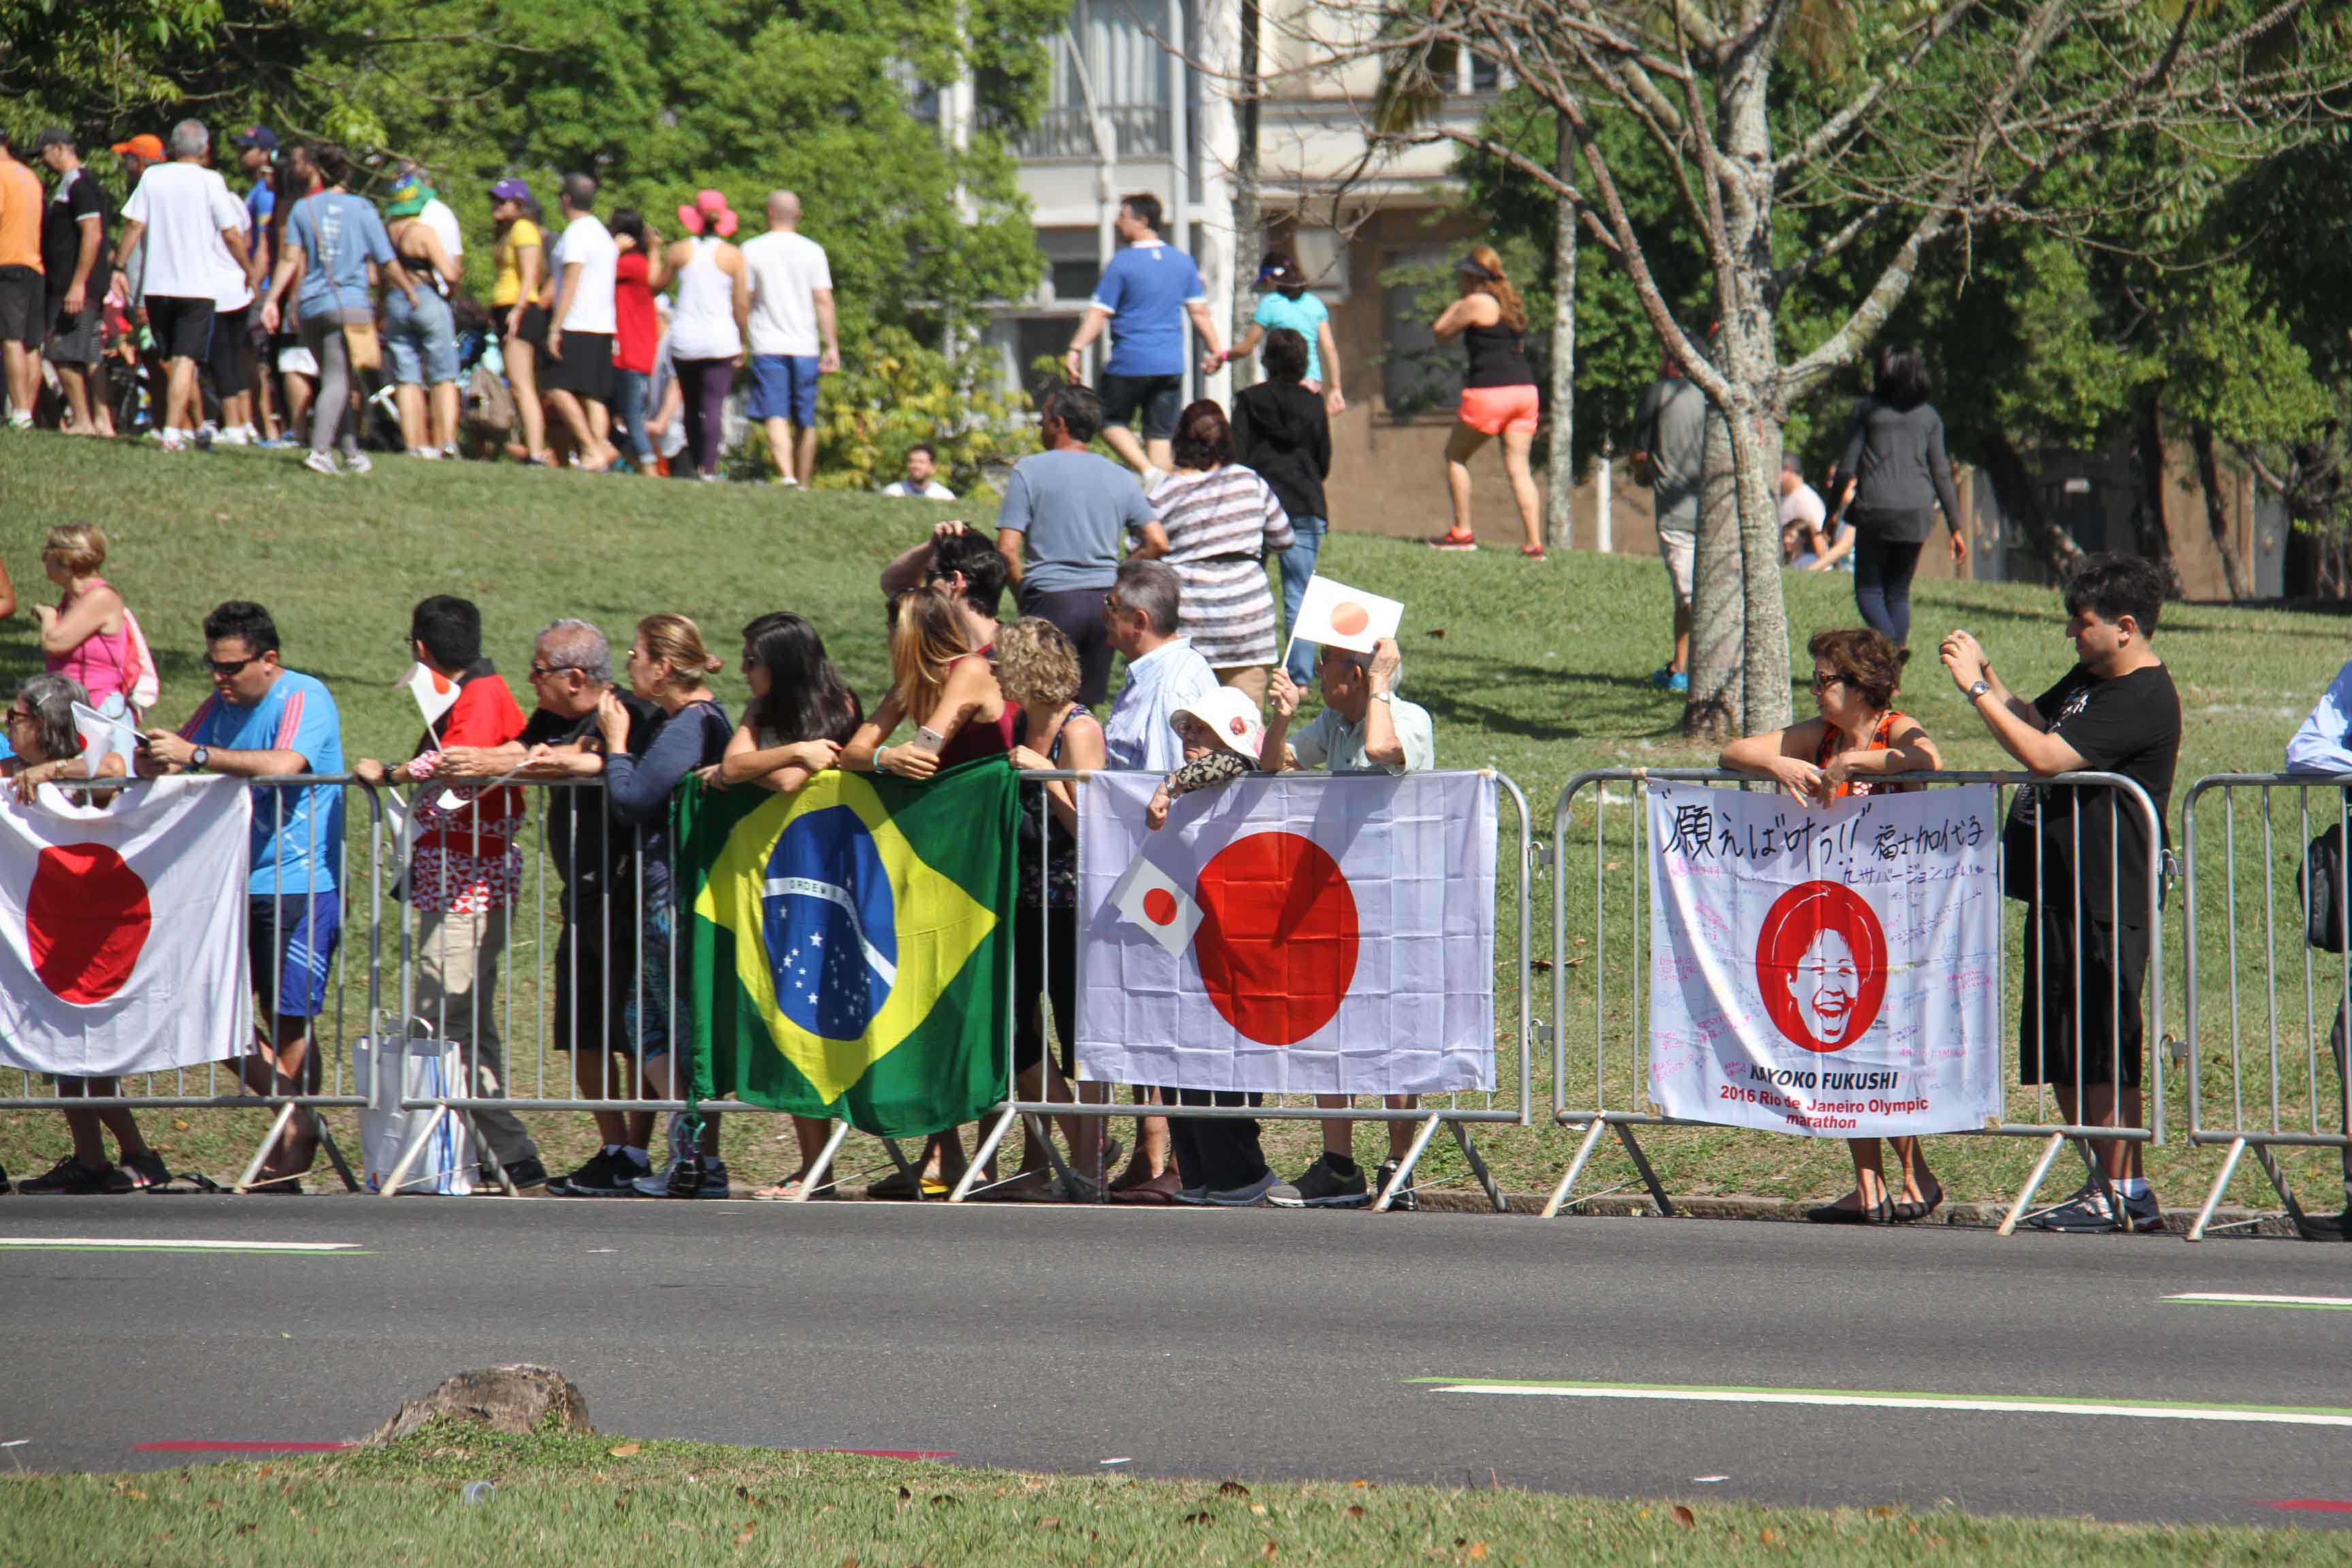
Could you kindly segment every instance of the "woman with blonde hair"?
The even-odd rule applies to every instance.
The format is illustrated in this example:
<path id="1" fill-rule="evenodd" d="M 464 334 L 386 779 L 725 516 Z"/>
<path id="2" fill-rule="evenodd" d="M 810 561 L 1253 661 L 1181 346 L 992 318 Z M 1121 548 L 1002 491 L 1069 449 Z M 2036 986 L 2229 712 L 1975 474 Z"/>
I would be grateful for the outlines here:
<path id="1" fill-rule="evenodd" d="M 84 689 L 89 704 L 110 716 L 127 715 L 141 672 L 142 643 L 122 596 L 100 575 L 110 545 L 104 530 L 93 523 L 68 523 L 50 529 L 40 554 L 44 571 L 63 595 L 57 606 L 36 606 L 46 673 L 68 677 Z"/>
<path id="2" fill-rule="evenodd" d="M 1500 256 L 1489 246 L 1475 246 L 1456 267 L 1460 295 L 1441 315 L 1432 330 L 1438 342 L 1463 341 L 1469 359 L 1456 419 L 1444 451 L 1453 517 L 1449 532 L 1430 542 L 1440 550 L 1475 550 L 1477 546 L 1471 522 L 1470 458 L 1491 439 L 1500 439 L 1505 465 L 1526 535 L 1521 555 L 1532 560 L 1544 560 L 1538 495 L 1529 467 L 1530 450 L 1540 419 L 1540 398 L 1526 348 L 1528 320 L 1525 306 L 1506 276 Z"/>
<path id="3" fill-rule="evenodd" d="M 1905 655 L 1874 628 L 1817 632 L 1807 645 L 1814 666 L 1811 686 L 1818 716 L 1781 729 L 1733 742 L 1721 752 L 1719 766 L 1771 778 L 1794 799 L 1808 806 L 1824 806 L 1847 796 L 1899 791 L 1906 786 L 1887 783 L 1890 775 L 1939 769 L 1940 755 L 1918 722 L 1892 707 Z M 1807 1219 L 1822 1224 L 1880 1224 L 1922 1220 L 1943 1202 L 1943 1191 L 1927 1166 L 1917 1137 L 1891 1138 L 1903 1170 L 1903 1197 L 1891 1199 L 1882 1174 L 1879 1138 L 1847 1139 L 1856 1177 L 1854 1190 L 1839 1202 L 1809 1209 Z"/>
<path id="4" fill-rule="evenodd" d="M 628 746 L 631 716 L 614 692 L 606 691 L 598 703 L 598 723 L 605 746 L 604 789 L 613 821 L 635 829 L 642 883 L 641 972 L 628 1000 L 646 1085 L 666 1099 L 676 1095 L 673 1045 L 686 1031 L 688 986 L 674 971 L 673 952 L 683 879 L 675 874 L 670 825 L 672 795 L 692 774 L 721 763 L 733 726 L 707 683 L 721 664 L 708 652 L 695 622 L 681 615 L 656 614 L 640 620 L 625 664 L 632 693 L 660 709 L 664 716 L 634 756 Z M 637 1193 L 646 1196 L 726 1197 L 728 1172 L 719 1155 L 717 1118 L 704 1116 L 698 1146 L 687 1145 L 683 1118 L 672 1118 L 670 1164 L 633 1181 Z"/>

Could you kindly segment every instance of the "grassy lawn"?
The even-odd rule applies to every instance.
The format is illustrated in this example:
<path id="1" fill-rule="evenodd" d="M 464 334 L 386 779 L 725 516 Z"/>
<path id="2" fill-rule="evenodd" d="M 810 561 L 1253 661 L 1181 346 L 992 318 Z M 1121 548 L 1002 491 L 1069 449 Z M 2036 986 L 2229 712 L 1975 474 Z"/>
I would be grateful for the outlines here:
<path id="1" fill-rule="evenodd" d="M 336 1561 L 509 1563 L 791 1563 L 822 1567 L 960 1563 L 1736 1563 L 2053 1564 L 2090 1560 L 2130 1563 L 2338 1563 L 2341 1547 L 2323 1532 L 1986 1520 L 1941 1511 L 1773 1509 L 1696 1501 L 1610 1502 L 1499 1489 L 1063 1478 L 856 1457 L 601 1437 L 512 1437 L 444 1426 L 383 1450 L 126 1476 L 29 1477 L 0 1480 L 0 1565 L 60 1561 L 262 1568 Z M 462 1490 L 477 1479 L 495 1483 L 495 1496 L 469 1507 Z"/>
<path id="2" fill-rule="evenodd" d="M 289 664 L 327 679 L 341 702 L 350 755 L 404 756 L 419 726 L 406 694 L 395 689 L 409 605 L 436 591 L 467 594 L 484 605 L 490 650 L 516 687 L 534 631 L 557 616 L 586 616 L 624 646 L 637 616 L 663 609 L 691 614 L 724 657 L 741 624 L 772 608 L 800 609 L 824 629 L 836 661 L 870 704 L 887 684 L 877 570 L 941 515 L 987 520 L 991 500 L 947 506 L 387 458 L 370 478 L 331 481 L 302 472 L 287 454 L 229 452 L 173 458 L 137 447 L 33 437 L 0 440 L 0 552 L 28 605 L 46 595 L 35 557 L 46 527 L 65 520 L 99 519 L 116 541 L 109 574 L 140 614 L 163 666 L 163 718 L 176 723 L 204 693 L 198 621 L 221 598 L 257 597 L 276 612 Z M 1654 562 L 1570 553 L 1537 565 L 1501 552 L 1441 556 L 1412 542 L 1339 533 L 1325 549 L 1331 575 L 1405 601 L 1406 692 L 1433 713 L 1444 766 L 1496 766 L 1525 788 L 1544 837 L 1562 783 L 1589 767 L 1702 765 L 1712 759 L 1679 742 L 1680 704 L 1647 684 L 1665 651 L 1667 596 Z M 2347 655 L 2347 623 L 2324 616 L 2186 605 L 2168 609 L 2158 644 L 2179 683 L 2189 720 L 2179 776 L 2278 766 L 2284 741 Z M 1675 1191 L 1825 1196 L 1844 1189 L 1844 1152 L 1835 1144 L 1742 1132 L 1660 1132 L 1649 1146 Z M 1976 631 L 2015 688 L 2037 690 L 2072 661 L 2053 595 L 2044 589 L 1928 584 L 1916 608 L 1923 643 L 1955 624 Z M 1588 1055 L 1595 983 L 1617 1059 L 1634 1027 L 1622 932 L 1633 866 L 1620 864 L 1607 960 L 1570 972 L 1570 1040 Z M 232 1175 L 266 1123 L 256 1113 L 199 1110 L 148 1118 L 175 1166 Z M 2253 813 L 2239 813 L 2240 936 L 2259 942 L 2262 875 L 2290 894 L 2300 841 L 2290 799 L 2265 849 Z M 535 1049 L 538 950 L 523 936 L 515 951 L 509 1057 L 519 1091 L 564 1093 L 564 1058 Z M 1991 767 L 2000 755 L 1932 663 L 1901 699 L 1959 766 Z M 1935 1160 L 1954 1198 L 1991 1198 L 2021 1179 L 2033 1152 L 2012 1141 L 1950 1139 Z M 1541 1192 L 1567 1163 L 1575 1137 L 1548 1126 L 1496 1131 L 1481 1142 L 1507 1186 Z M 2301 975 L 2281 967 L 2282 1114 L 2309 1116 Z M 2159 1188 L 2176 1206 L 2210 1178 L 2214 1157 L 2185 1147 L 2183 1083 L 2169 1089 L 2173 1137 L 2150 1160 Z M 1854 622 L 1848 578 L 1794 574 L 1787 585 L 1794 636 Z M 42 1168 L 63 1149 L 62 1128 L 46 1112 L 0 1112 L 0 1160 L 14 1174 Z M 744 1118 L 728 1134 L 737 1177 L 767 1178 L 790 1163 L 766 1120 Z M 2256 1065 L 2249 1102 L 2269 1115 L 2268 1024 L 2250 990 L 2239 1026 Z M 2205 984 L 2219 995 L 2229 916 L 2216 897 L 2200 917 Z M 0 624 L 0 670 L 38 668 L 29 614 Z M 541 1117 L 551 1166 L 589 1148 L 584 1117 Z M 2179 900 L 2168 930 L 2167 1028 L 2181 1029 Z M 1580 814 L 1568 856 L 1572 890 L 1590 900 L 1591 824 Z M 2210 1004 L 2197 1050 L 2209 1070 L 2231 1039 L 2227 1012 Z M 1303 1163 L 1312 1133 L 1295 1124 L 1272 1133 L 1280 1163 Z M 1631 1164 L 1611 1154 L 1596 1162 L 1586 1190 L 1631 1180 Z M 1444 1140 L 1433 1145 L 1425 1180 L 1461 1175 L 1460 1156 Z M 1548 1036 L 1537 1048 L 1538 1117 L 1551 1092 Z M 1548 882 L 1538 886 L 1538 953 L 1550 945 Z M 732 712 L 744 696 L 730 660 L 719 689 Z M 884 1168 L 879 1152 L 856 1141 L 850 1170 Z M 1536 1015 L 1549 1016 L 1549 977 L 1538 976 Z M 2221 854 L 2218 808 L 2200 843 Z M 2208 1070 L 2208 1110 L 2230 1105 Z M 2280 952 L 2291 952 L 2292 912 L 2280 917 Z M 352 999 L 349 1032 L 360 1033 L 364 999 Z M 2252 1201 L 2259 1178 L 2242 1174 L 2234 1192 Z M 2241 981 L 2256 985 L 2258 961 L 2244 955 Z M 1372 1156 L 1378 1131 L 1362 1130 L 1359 1153 Z M 2319 1050 L 2321 1090 L 2336 1082 Z M 1507 921 L 1497 952 L 1517 951 Z M 1612 810 L 1612 842 L 1629 815 Z"/>

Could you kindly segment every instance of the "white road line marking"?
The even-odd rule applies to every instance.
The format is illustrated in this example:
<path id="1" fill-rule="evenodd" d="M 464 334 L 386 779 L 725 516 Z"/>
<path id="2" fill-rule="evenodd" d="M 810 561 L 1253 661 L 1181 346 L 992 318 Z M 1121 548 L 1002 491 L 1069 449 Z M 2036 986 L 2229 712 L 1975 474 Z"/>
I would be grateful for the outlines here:
<path id="1" fill-rule="evenodd" d="M 328 1253 L 362 1250 L 359 1243 L 215 1240 L 169 1238 L 78 1237 L 24 1237 L 0 1238 L 0 1248 L 41 1249 L 102 1249 L 250 1252 Z"/>
<path id="2" fill-rule="evenodd" d="M 2216 1292 L 2191 1292 L 2166 1296 L 2165 1300 L 2185 1303 L 2352 1310 L 2352 1297 L 2340 1297 Z"/>
<path id="3" fill-rule="evenodd" d="M 2180 1405 L 2106 1404 L 2088 1401 L 1988 1399 L 1942 1395 L 1648 1387 L 1614 1385 L 1526 1385 L 1457 1384 L 1436 1386 L 1435 1392 L 1445 1393 L 1780 1405 L 1808 1405 L 1837 1408 L 1926 1409 L 2007 1414 L 2122 1416 L 2130 1418 L 2352 1427 L 2352 1411 L 2302 1410 L 2261 1407 L 2244 1408 Z"/>

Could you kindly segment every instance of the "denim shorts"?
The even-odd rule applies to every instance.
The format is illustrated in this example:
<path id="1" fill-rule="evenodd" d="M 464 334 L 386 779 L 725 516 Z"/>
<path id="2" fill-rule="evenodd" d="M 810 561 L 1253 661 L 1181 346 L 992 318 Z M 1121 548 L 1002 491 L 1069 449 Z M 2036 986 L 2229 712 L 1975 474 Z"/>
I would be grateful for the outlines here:
<path id="1" fill-rule="evenodd" d="M 816 355 L 754 355 L 750 359 L 751 382 L 745 405 L 745 417 L 758 422 L 780 417 L 805 429 L 815 423 L 820 361 Z"/>
<path id="2" fill-rule="evenodd" d="M 436 385 L 457 381 L 458 364 L 453 317 L 447 301 L 429 288 L 419 287 L 415 306 L 398 290 L 392 291 L 383 309 L 384 341 L 393 381 L 403 385 Z"/>

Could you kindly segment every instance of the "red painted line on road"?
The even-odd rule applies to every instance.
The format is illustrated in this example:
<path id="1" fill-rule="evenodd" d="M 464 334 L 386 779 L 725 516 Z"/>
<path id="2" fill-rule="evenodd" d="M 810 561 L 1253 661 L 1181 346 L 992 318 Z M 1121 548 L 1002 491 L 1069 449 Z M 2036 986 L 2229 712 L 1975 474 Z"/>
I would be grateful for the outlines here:
<path id="1" fill-rule="evenodd" d="M 865 1448 L 836 1448 L 813 1451 L 866 1457 L 873 1457 L 908 1461 L 935 1460 L 955 1458 L 955 1451 L 900 1450 Z"/>
<path id="2" fill-rule="evenodd" d="M 2280 1510 L 2352 1514 L 2352 1500 L 2288 1499 L 2284 1500 L 2262 1500 L 2265 1505 Z"/>
<path id="3" fill-rule="evenodd" d="M 288 1454 L 336 1452 L 355 1446 L 347 1442 L 232 1441 L 171 1440 L 137 1445 L 134 1451 L 146 1452 L 244 1454 Z"/>

